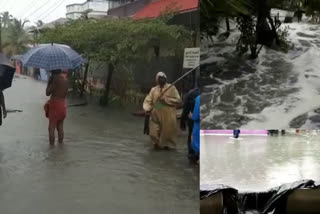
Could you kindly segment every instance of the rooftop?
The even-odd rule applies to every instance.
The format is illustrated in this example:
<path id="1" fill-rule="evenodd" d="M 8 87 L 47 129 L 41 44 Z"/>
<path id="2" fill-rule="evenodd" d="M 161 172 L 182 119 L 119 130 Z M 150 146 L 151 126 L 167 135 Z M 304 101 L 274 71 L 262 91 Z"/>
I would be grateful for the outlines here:
<path id="1" fill-rule="evenodd" d="M 136 13 L 133 17 L 134 19 L 149 18 L 154 18 L 159 16 L 166 12 L 183 12 L 197 9 L 199 5 L 199 0 L 157 0 L 152 2 L 142 9 Z"/>

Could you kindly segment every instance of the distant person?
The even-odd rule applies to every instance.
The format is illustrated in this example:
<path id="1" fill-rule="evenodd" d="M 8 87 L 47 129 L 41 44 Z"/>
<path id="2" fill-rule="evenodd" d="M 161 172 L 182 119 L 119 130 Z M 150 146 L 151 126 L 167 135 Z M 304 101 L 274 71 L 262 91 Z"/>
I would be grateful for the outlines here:
<path id="1" fill-rule="evenodd" d="M 199 88 L 195 88 L 195 89 L 190 90 L 185 97 L 183 106 L 183 110 L 181 118 L 180 125 L 181 130 L 186 130 L 186 123 L 188 127 L 188 137 L 187 141 L 188 149 L 188 157 L 189 159 L 193 159 L 197 156 L 191 146 L 191 141 L 193 130 L 194 121 L 190 118 L 188 117 L 190 113 L 193 113 L 194 111 L 196 97 L 200 94 L 200 90 Z"/>
<path id="2" fill-rule="evenodd" d="M 240 131 L 240 130 L 233 130 L 233 137 L 237 139 L 238 137 L 239 139 Z"/>
<path id="3" fill-rule="evenodd" d="M 55 70 L 51 72 L 51 76 L 48 82 L 46 92 L 46 96 L 51 96 L 49 101 L 46 103 L 45 108 L 46 116 L 49 120 L 49 141 L 52 146 L 55 142 L 55 131 L 57 128 L 58 135 L 58 139 L 59 143 L 63 143 L 64 135 L 64 130 L 63 126 L 66 115 L 66 98 L 68 90 L 68 83 L 62 74 L 62 70 Z"/>
<path id="4" fill-rule="evenodd" d="M 143 108 L 146 113 L 150 115 L 149 128 L 149 134 L 153 143 L 155 149 L 159 148 L 170 149 L 175 149 L 176 147 L 177 123 L 176 108 L 181 102 L 180 96 L 175 86 L 172 86 L 169 90 L 168 88 L 172 85 L 167 83 L 167 78 L 164 72 L 159 72 L 156 76 L 156 80 L 157 86 L 153 87 L 148 95 L 145 99 L 143 104 Z M 166 90 L 165 94 L 162 93 Z M 160 96 L 163 94 L 162 98 Z"/>
<path id="5" fill-rule="evenodd" d="M 194 122 L 193 126 L 192 143 L 192 148 L 196 156 L 197 163 L 199 162 L 200 144 L 200 95 L 199 95 L 196 97 L 194 110 L 192 116 L 193 117 L 191 117 Z"/>
<path id="6" fill-rule="evenodd" d="M 7 116 L 7 112 L 5 104 L 5 100 L 4 96 L 3 91 L 0 90 L 0 127 L 2 124 L 2 115 L 3 113 L 3 118 L 6 118 Z"/>

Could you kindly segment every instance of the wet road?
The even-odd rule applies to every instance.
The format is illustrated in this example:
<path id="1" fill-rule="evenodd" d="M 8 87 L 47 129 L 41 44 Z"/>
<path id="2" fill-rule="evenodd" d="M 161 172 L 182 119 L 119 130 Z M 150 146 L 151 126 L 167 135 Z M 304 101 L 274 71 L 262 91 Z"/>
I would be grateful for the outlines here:
<path id="1" fill-rule="evenodd" d="M 44 95 L 45 84 L 29 79 L 18 78 L 13 82 L 13 87 L 5 91 L 6 100 L 8 109 L 24 110 L 22 113 L 10 113 L 0 129 L 0 207 L 1 213 L 19 214 L 26 213 L 80 213 L 112 213 L 116 214 L 131 213 L 162 213 L 199 213 L 199 169 L 189 165 L 185 155 L 187 151 L 184 142 L 184 136 L 180 136 L 180 144 L 177 152 L 156 152 L 150 149 L 147 137 L 142 135 L 143 119 L 132 116 L 127 111 L 94 107 L 73 107 L 68 109 L 68 116 L 65 126 L 65 144 L 61 146 L 49 147 L 47 136 L 47 122 L 43 112 L 43 105 L 46 99 Z"/>
<path id="2" fill-rule="evenodd" d="M 258 192 L 259 191 L 265 191 L 283 184 L 305 179 L 320 180 L 320 158 L 319 154 L 320 144 L 319 145 L 320 135 L 312 135 L 305 134 L 301 135 L 272 136 L 240 136 L 239 140 L 232 139 L 228 136 L 201 136 L 201 156 L 200 185 L 204 185 L 223 184 L 231 186 L 243 192 L 250 191 Z"/>

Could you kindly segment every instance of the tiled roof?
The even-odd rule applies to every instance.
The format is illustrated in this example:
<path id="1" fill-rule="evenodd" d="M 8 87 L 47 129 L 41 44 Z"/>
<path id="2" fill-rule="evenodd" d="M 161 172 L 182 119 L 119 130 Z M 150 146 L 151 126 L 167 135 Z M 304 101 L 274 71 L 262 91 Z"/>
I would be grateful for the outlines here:
<path id="1" fill-rule="evenodd" d="M 149 18 L 154 18 L 159 16 L 163 13 L 167 11 L 174 12 L 180 12 L 192 10 L 197 9 L 199 4 L 199 0 L 157 0 L 150 3 L 139 11 L 133 16 L 134 19 Z"/>

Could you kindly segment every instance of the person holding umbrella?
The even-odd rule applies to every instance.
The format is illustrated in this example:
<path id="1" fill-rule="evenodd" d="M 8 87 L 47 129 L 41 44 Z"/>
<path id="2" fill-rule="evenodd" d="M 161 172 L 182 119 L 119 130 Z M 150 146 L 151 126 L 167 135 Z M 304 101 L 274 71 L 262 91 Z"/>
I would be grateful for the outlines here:
<path id="1" fill-rule="evenodd" d="M 10 61 L 8 59 L 4 54 L 0 53 L 0 125 L 2 125 L 2 118 L 6 118 L 7 114 L 6 106 L 5 104 L 5 100 L 3 92 L 4 90 L 11 87 L 15 71 L 15 69 L 12 65 Z"/>
<path id="2" fill-rule="evenodd" d="M 49 141 L 51 145 L 54 145 L 55 139 L 55 131 L 57 128 L 58 136 L 58 141 L 61 145 L 63 143 L 64 135 L 64 131 L 63 126 L 66 115 L 67 110 L 66 105 L 66 100 L 68 89 L 68 82 L 64 77 L 61 70 L 55 70 L 51 72 L 51 76 L 48 82 L 46 90 L 46 96 L 50 96 L 50 100 L 45 104 L 45 109 L 46 115 L 49 120 Z"/>
<path id="3" fill-rule="evenodd" d="M 59 143 L 63 143 L 64 137 L 64 131 L 63 127 L 66 116 L 67 111 L 66 104 L 66 100 L 68 89 L 68 81 L 65 74 L 62 73 L 62 71 L 75 69 L 77 67 L 81 65 L 84 61 L 82 57 L 72 49 L 68 46 L 59 44 L 50 44 L 43 44 L 36 47 L 30 50 L 22 57 L 23 66 L 44 69 L 50 71 L 51 75 L 48 82 L 46 90 L 46 95 L 51 97 L 44 107 L 46 116 L 49 120 L 49 125 L 48 129 L 49 133 L 49 141 L 52 146 L 55 142 L 55 129 L 58 133 L 58 139 Z"/>

